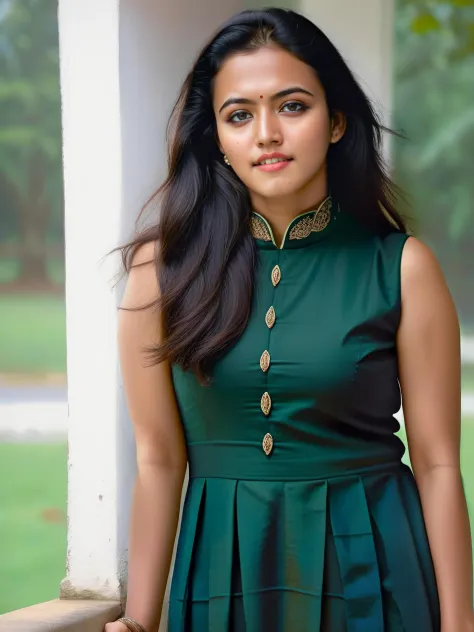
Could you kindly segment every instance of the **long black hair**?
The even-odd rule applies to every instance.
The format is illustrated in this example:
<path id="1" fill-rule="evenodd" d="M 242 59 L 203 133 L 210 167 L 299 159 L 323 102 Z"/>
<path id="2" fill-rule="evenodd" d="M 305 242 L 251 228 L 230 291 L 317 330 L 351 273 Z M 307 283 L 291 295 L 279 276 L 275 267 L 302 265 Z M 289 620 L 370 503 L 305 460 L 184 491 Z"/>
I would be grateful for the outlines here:
<path id="1" fill-rule="evenodd" d="M 330 113 L 341 112 L 347 117 L 347 127 L 343 138 L 328 149 L 328 186 L 335 204 L 358 218 L 376 233 L 382 235 L 395 231 L 405 231 L 405 224 L 395 208 L 398 191 L 387 175 L 382 156 L 382 135 L 386 128 L 382 126 L 371 104 L 338 51 L 324 33 L 310 21 L 294 11 L 272 8 L 243 11 L 228 20 L 201 51 L 185 81 L 174 108 L 168 127 L 169 169 L 167 178 L 156 194 L 160 196 L 160 217 L 154 225 L 136 235 L 133 240 L 121 249 L 125 270 L 130 271 L 134 254 L 143 243 L 157 242 L 156 264 L 160 293 L 157 303 L 162 313 L 163 343 L 150 350 L 152 362 L 169 361 L 195 373 L 203 384 L 208 382 L 214 363 L 242 334 L 249 319 L 257 257 L 256 245 L 249 231 L 250 199 L 246 187 L 223 162 L 216 138 L 216 125 L 212 102 L 213 80 L 225 60 L 234 53 L 255 50 L 270 43 L 287 51 L 314 69 L 324 89 Z"/>

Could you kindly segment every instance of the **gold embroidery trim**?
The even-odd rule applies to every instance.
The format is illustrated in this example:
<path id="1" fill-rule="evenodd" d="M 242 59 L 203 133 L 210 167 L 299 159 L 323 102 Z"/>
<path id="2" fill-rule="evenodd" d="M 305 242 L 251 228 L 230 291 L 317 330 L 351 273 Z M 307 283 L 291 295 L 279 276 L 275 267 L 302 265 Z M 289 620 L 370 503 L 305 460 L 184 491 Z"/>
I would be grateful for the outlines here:
<path id="1" fill-rule="evenodd" d="M 289 240 L 302 239 L 306 238 L 313 232 L 321 232 L 327 227 L 331 220 L 332 204 L 332 200 L 329 196 L 321 205 L 318 210 L 306 213 L 297 221 L 291 229 L 288 236 Z M 264 219 L 255 214 L 250 218 L 250 227 L 252 235 L 256 238 L 267 242 L 273 240 L 270 229 Z"/>
<path id="2" fill-rule="evenodd" d="M 267 433 L 264 438 L 262 444 L 263 449 L 266 455 L 269 456 L 273 449 L 274 441 L 273 443 L 273 438 L 271 434 Z"/>
<path id="3" fill-rule="evenodd" d="M 265 350 L 262 355 L 260 361 L 260 367 L 263 372 L 267 372 L 270 366 L 270 355 L 268 351 L 269 350 Z"/>
<path id="4" fill-rule="evenodd" d="M 270 330 L 274 325 L 276 320 L 276 314 L 274 308 L 272 307 L 274 306 L 270 307 L 266 314 L 265 321 L 267 325 L 267 326 Z"/>
<path id="5" fill-rule="evenodd" d="M 271 398 L 268 392 L 266 392 L 262 395 L 261 402 L 261 408 L 263 413 L 267 416 L 270 414 L 272 404 L 271 399 Z"/>
<path id="6" fill-rule="evenodd" d="M 308 215 L 297 222 L 292 228 L 289 235 L 290 240 L 300 239 L 304 239 L 310 235 L 312 231 L 313 221 L 314 217 L 312 215 Z"/>
<path id="7" fill-rule="evenodd" d="M 320 232 L 326 228 L 330 222 L 331 218 L 332 210 L 332 202 L 331 198 L 328 198 L 315 215 L 313 223 L 312 232 Z"/>
<path id="8" fill-rule="evenodd" d="M 271 274 L 271 278 L 273 286 L 276 287 L 280 281 L 281 279 L 281 271 L 278 265 L 276 265 L 273 269 Z"/>
<path id="9" fill-rule="evenodd" d="M 256 238 L 265 241 L 272 241 L 272 238 L 268 228 L 265 223 L 256 216 L 252 216 L 251 219 L 251 226 L 250 224 L 252 235 Z"/>
<path id="10" fill-rule="evenodd" d="M 298 239 L 303 239 L 309 236 L 313 232 L 320 232 L 326 228 L 330 222 L 331 218 L 332 203 L 331 198 L 328 198 L 321 206 L 316 213 L 307 215 L 297 222 L 292 228 L 289 235 L 289 240 Z"/>

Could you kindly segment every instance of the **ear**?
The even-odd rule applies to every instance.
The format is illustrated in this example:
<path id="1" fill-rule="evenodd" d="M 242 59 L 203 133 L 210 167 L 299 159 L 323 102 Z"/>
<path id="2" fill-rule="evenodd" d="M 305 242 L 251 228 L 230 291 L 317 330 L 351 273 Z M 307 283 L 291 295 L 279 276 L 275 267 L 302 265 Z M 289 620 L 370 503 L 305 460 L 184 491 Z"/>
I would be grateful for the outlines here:
<path id="1" fill-rule="evenodd" d="M 333 112 L 331 119 L 331 135 L 330 142 L 333 144 L 339 142 L 344 135 L 347 125 L 347 120 L 345 114 L 341 112 Z"/>

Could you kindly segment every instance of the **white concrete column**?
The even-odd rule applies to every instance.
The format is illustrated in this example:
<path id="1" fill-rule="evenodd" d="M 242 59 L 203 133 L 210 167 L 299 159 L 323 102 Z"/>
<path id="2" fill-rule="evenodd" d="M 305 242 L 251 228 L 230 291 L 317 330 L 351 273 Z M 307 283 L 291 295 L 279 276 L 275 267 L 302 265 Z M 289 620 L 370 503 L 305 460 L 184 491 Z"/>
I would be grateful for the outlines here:
<path id="1" fill-rule="evenodd" d="M 120 382 L 116 342 L 116 321 L 120 290 L 111 288 L 117 260 L 110 258 L 101 265 L 103 255 L 129 237 L 133 222 L 146 198 L 159 185 L 165 170 L 164 132 L 166 122 L 179 87 L 197 50 L 222 20 L 241 8 L 242 0 L 140 0 L 59 0 L 59 9 L 66 221 L 66 277 L 69 413 L 69 493 L 67 573 L 61 587 L 62 598 L 119 599 L 127 569 L 128 517 L 135 470 L 134 445 Z"/>
<path id="2" fill-rule="evenodd" d="M 117 542 L 117 400 L 116 299 L 109 286 L 111 271 L 110 260 L 103 268 L 99 265 L 101 258 L 119 242 L 122 204 L 122 168 L 119 63 L 119 0 L 59 0 L 59 13 L 63 126 L 66 229 L 66 281 L 69 425 L 67 573 L 61 587 L 62 597 L 118 599 L 120 595 Z"/>

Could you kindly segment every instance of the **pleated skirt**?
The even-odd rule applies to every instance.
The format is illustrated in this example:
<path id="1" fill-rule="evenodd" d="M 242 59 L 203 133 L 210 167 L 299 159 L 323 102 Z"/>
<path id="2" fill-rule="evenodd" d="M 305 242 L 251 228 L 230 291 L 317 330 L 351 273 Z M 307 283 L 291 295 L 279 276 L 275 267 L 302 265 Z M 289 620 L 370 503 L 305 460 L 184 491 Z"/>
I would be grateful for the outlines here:
<path id="1" fill-rule="evenodd" d="M 439 604 L 433 566 L 416 485 L 410 469 L 402 464 L 396 471 L 359 476 L 345 476 L 313 481 L 263 481 L 216 478 L 191 478 L 184 507 L 170 597 L 168 632 L 440 632 Z"/>

